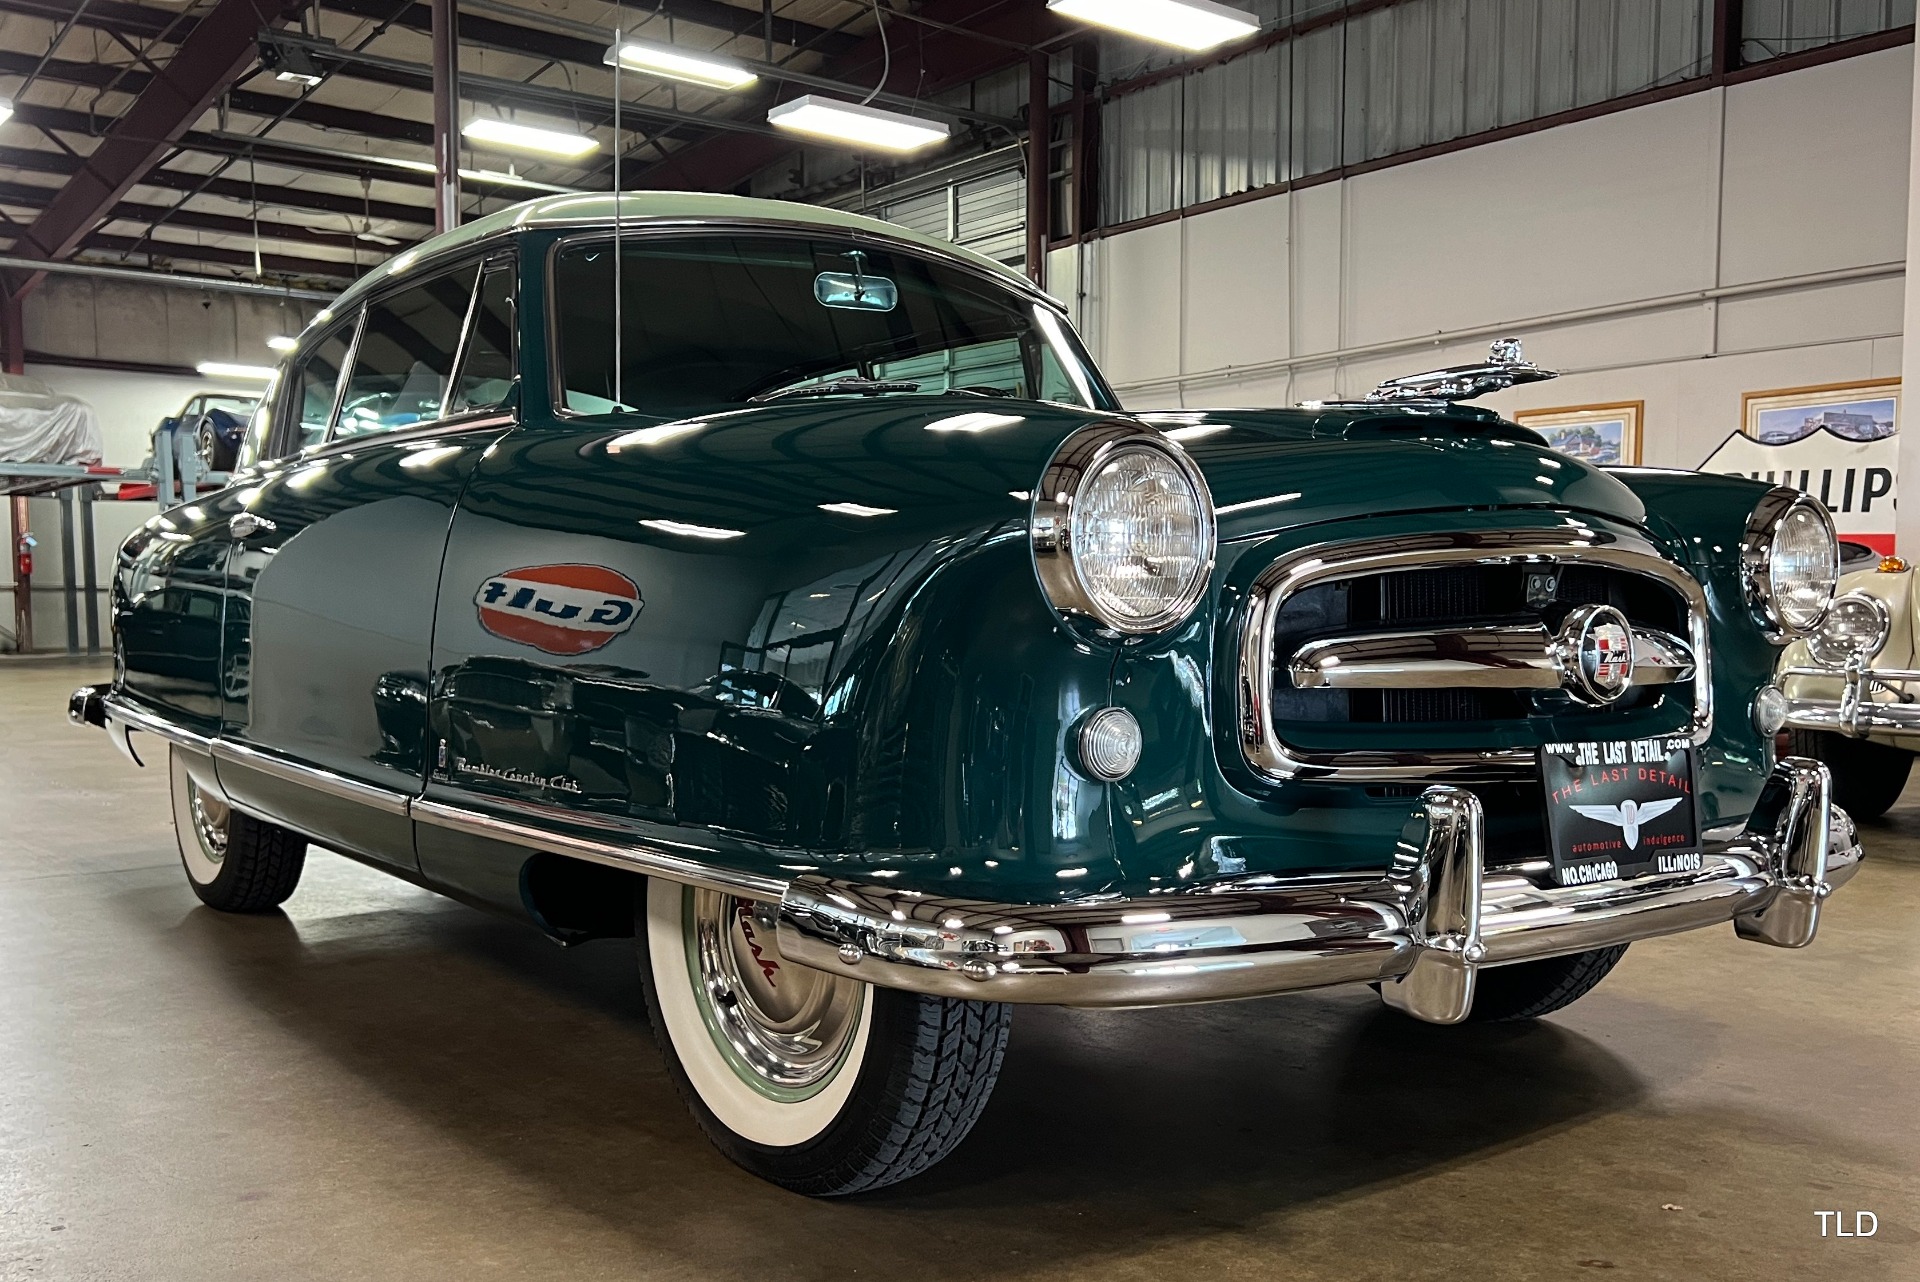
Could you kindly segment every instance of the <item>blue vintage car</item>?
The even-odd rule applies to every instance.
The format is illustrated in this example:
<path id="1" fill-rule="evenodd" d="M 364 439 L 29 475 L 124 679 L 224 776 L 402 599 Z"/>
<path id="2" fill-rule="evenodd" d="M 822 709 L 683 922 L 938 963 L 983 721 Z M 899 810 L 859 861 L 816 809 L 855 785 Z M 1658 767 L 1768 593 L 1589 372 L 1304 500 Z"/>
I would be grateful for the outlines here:
<path id="1" fill-rule="evenodd" d="M 960 1142 L 989 1098 L 1017 1002 L 1132 1008 L 1369 983 L 1396 1010 L 1435 1023 L 1539 1017 L 1590 990 L 1636 939 L 1732 921 L 1739 938 L 1798 948 L 1861 853 L 1821 763 L 1774 755 L 1786 701 L 1771 681 L 1781 647 L 1822 623 L 1838 574 L 1832 523 L 1813 499 L 1733 478 L 1587 466 L 1467 400 L 1543 372 L 1502 342 L 1487 362 L 1393 381 L 1362 401 L 1231 412 L 1125 413 L 1053 300 L 1001 265 L 892 226 L 828 210 L 707 195 L 547 198 L 495 214 L 398 256 L 319 313 L 254 416 L 231 487 L 150 520 L 118 553 L 114 681 L 75 692 L 70 713 L 171 775 L 180 851 L 194 892 L 218 910 L 263 912 L 292 894 L 310 841 L 462 900 L 516 912 L 560 942 L 635 935 L 654 1029 L 698 1120 L 729 1158 L 812 1195 L 868 1190 L 921 1172 Z"/>

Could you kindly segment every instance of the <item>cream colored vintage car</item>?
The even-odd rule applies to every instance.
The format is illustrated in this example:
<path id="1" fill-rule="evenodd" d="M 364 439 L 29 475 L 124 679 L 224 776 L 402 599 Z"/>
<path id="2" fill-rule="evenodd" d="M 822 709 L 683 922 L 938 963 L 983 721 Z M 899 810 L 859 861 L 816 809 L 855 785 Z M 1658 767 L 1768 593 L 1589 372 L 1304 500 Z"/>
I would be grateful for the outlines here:
<path id="1" fill-rule="evenodd" d="M 1795 641 L 1782 652 L 1778 681 L 1787 698 L 1785 722 L 1793 754 L 1823 760 L 1832 770 L 1835 801 L 1857 819 L 1881 816 L 1899 799 L 1920 746 L 1920 632 L 1915 613 L 1920 607 L 1912 565 L 1897 557 L 1880 557 L 1860 544 L 1841 543 L 1843 575 L 1834 602 L 1819 628 L 1807 638 Z"/>

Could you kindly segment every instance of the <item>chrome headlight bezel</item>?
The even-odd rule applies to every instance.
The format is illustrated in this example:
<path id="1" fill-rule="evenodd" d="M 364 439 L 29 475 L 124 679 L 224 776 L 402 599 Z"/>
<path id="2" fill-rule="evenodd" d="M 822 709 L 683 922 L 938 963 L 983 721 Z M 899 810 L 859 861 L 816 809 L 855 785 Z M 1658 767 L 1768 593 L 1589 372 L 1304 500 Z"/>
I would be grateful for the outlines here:
<path id="1" fill-rule="evenodd" d="M 1853 659 L 1870 660 L 1884 648 L 1890 636 L 1892 623 L 1891 611 L 1886 602 L 1866 592 L 1852 591 L 1838 596 L 1832 601 L 1819 626 L 1808 635 L 1806 641 L 1810 656 L 1822 666 L 1844 668 Z M 1849 612 L 1863 606 L 1869 614 L 1874 630 L 1872 644 L 1867 646 L 1846 646 L 1828 637 L 1828 631 L 1844 610 Z"/>
<path id="2" fill-rule="evenodd" d="M 1107 636 L 1142 637 L 1164 632 L 1188 620 L 1207 592 L 1217 552 L 1217 521 L 1210 491 L 1200 470 L 1183 448 L 1156 430 L 1137 424 L 1101 423 L 1078 430 L 1055 450 L 1032 497 L 1030 543 L 1036 574 L 1047 598 L 1061 616 L 1088 621 Z M 1073 514 L 1088 488 L 1106 467 L 1133 450 L 1151 450 L 1175 465 L 1197 501 L 1201 545 L 1196 551 L 1196 568 L 1173 601 L 1153 616 L 1124 618 L 1103 607 L 1084 576 L 1072 543 Z"/>
<path id="3" fill-rule="evenodd" d="M 1839 557 L 1837 533 L 1828 510 L 1817 499 L 1788 487 L 1777 487 L 1763 496 L 1749 519 L 1742 539 L 1741 560 L 1749 601 L 1756 618 L 1776 642 L 1807 636 L 1818 628 L 1832 602 L 1839 580 Z M 1777 537 L 1787 521 L 1801 514 L 1810 514 L 1824 529 L 1829 547 L 1829 572 L 1825 603 L 1809 618 L 1795 618 L 1780 597 L 1774 582 L 1773 563 Z"/>

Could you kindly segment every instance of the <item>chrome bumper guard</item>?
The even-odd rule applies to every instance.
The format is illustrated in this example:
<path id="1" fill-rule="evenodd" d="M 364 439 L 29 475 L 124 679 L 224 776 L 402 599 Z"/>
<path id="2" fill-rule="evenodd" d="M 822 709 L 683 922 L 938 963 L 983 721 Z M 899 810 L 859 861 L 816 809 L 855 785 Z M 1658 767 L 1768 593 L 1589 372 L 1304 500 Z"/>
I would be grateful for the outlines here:
<path id="1" fill-rule="evenodd" d="M 1740 937 L 1787 948 L 1805 946 L 1815 936 L 1821 901 L 1855 872 L 1862 853 L 1851 820 L 1831 802 L 1831 776 L 1820 762 L 1790 757 L 1777 764 L 1745 829 L 1708 834 L 1700 869 L 1570 887 L 1542 887 L 1521 876 L 1486 872 L 1482 806 L 1471 792 L 1442 784 L 1428 788 L 1406 827 L 1385 877 L 1241 878 L 1201 890 L 1133 900 L 1048 906 L 995 905 L 805 876 L 790 884 L 781 903 L 777 942 L 788 960 L 888 987 L 980 1000 L 1100 1007 L 1148 1006 L 1251 997 L 1348 983 L 1378 982 L 1388 1003 L 1424 1021 L 1455 1024 L 1469 1014 L 1479 969 L 1584 951 L 1732 920 Z"/>
<path id="2" fill-rule="evenodd" d="M 1852 737 L 1876 736 L 1920 739 L 1920 700 L 1898 686 L 1908 682 L 1920 682 L 1920 670 L 1871 668 L 1860 664 L 1841 668 L 1797 666 L 1783 670 L 1781 679 L 1808 678 L 1841 681 L 1842 689 L 1838 700 L 1789 696 L 1784 724 L 1790 728 L 1831 731 Z M 1870 697 L 1876 689 L 1891 692 L 1900 702 L 1879 702 Z"/>

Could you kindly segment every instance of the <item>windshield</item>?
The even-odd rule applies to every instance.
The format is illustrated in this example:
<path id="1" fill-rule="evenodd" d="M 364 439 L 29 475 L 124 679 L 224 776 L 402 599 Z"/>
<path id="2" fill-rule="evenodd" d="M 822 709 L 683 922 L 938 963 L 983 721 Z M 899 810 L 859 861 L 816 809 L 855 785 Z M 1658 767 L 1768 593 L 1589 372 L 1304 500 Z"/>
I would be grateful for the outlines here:
<path id="1" fill-rule="evenodd" d="M 1052 310 L 975 273 L 928 258 L 850 239 L 730 233 L 701 236 L 637 238 L 622 245 L 621 316 L 624 338 L 619 385 L 615 386 L 612 240 L 565 246 L 555 258 L 553 280 L 564 408 L 585 414 L 624 409 L 675 417 L 717 406 L 802 395 L 954 394 L 1044 400 L 1102 410 L 1116 404 L 1069 328 Z"/>

